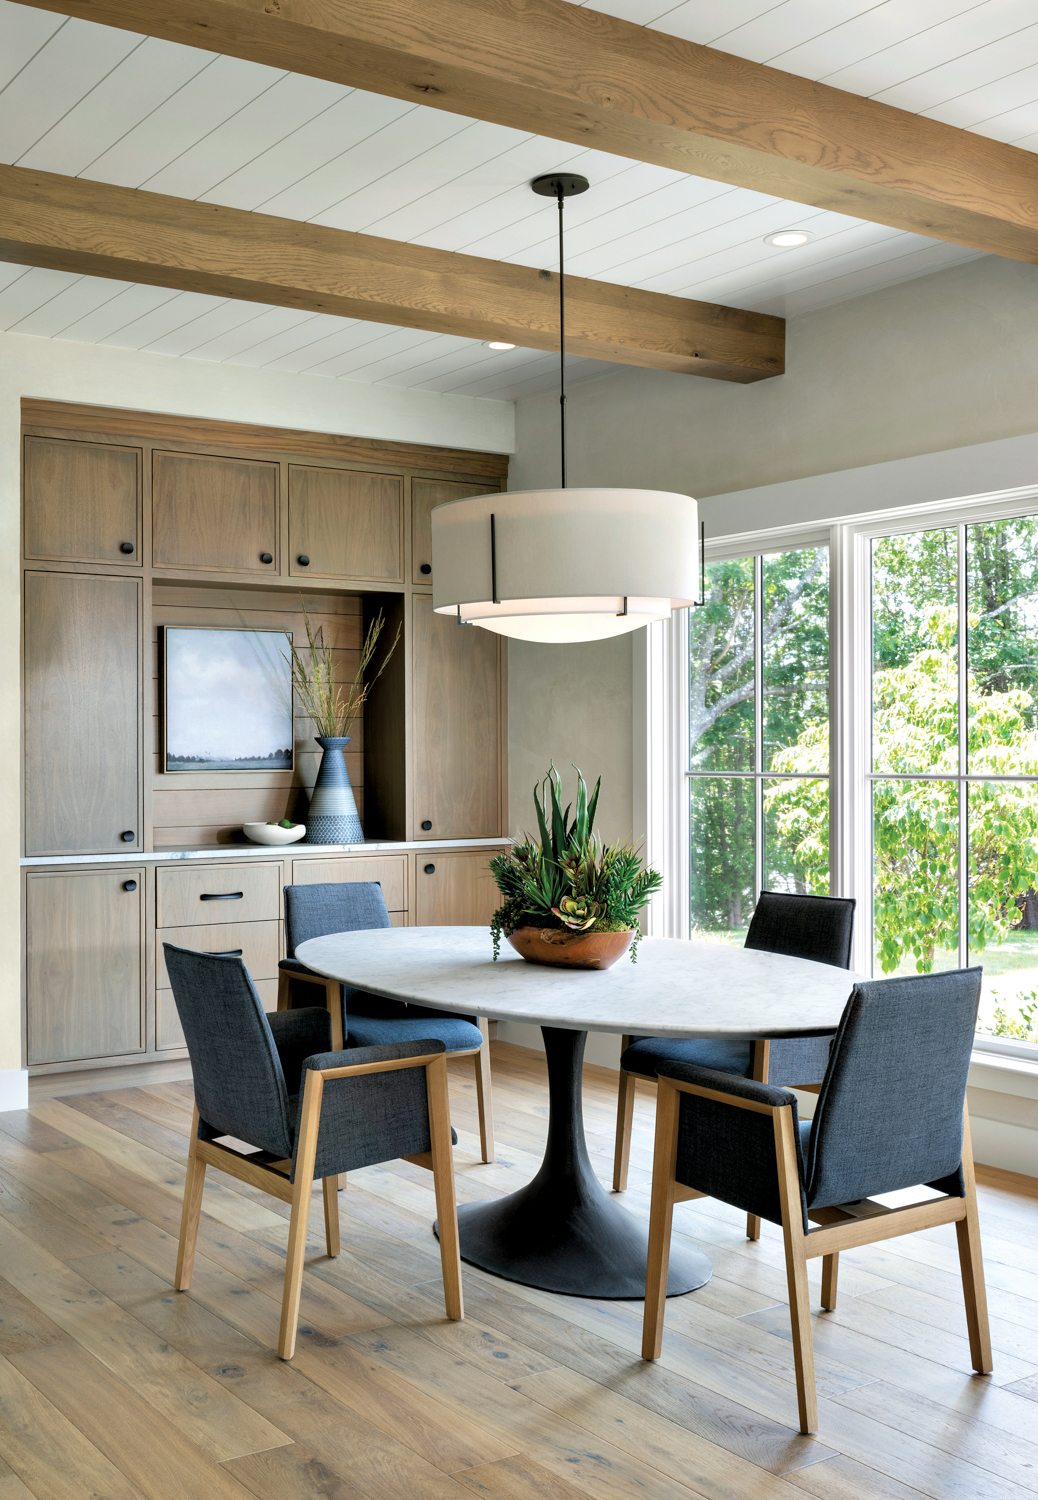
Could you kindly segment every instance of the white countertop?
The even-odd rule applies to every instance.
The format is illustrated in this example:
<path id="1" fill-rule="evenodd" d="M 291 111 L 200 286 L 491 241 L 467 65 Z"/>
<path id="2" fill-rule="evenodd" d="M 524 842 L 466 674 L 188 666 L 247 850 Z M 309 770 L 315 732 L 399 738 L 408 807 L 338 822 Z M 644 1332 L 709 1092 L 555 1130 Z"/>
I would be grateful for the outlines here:
<path id="1" fill-rule="evenodd" d="M 310 940 L 298 946 L 295 956 L 314 971 L 376 994 L 458 1012 L 569 1029 L 679 1037 L 750 1038 L 817 1034 L 835 1031 L 854 984 L 867 976 L 825 965 L 730 945 L 644 938 L 634 965 L 627 956 L 606 971 L 551 968 L 527 963 L 503 940 L 499 963 L 493 963 L 491 937 L 486 927 L 412 927 L 338 934 Z"/>
<path id="2" fill-rule="evenodd" d="M 455 848 L 499 847 L 510 842 L 507 836 L 498 837 L 409 841 L 371 840 L 356 844 L 320 845 L 297 843 L 279 846 L 256 845 L 252 843 L 223 845 L 182 850 L 133 851 L 99 854 L 72 854 L 24 857 L 19 860 L 21 866 L 38 867 L 117 863 L 163 863 L 171 861 L 237 859 L 245 858 L 278 859 L 295 854 L 336 856 L 361 855 Z"/>

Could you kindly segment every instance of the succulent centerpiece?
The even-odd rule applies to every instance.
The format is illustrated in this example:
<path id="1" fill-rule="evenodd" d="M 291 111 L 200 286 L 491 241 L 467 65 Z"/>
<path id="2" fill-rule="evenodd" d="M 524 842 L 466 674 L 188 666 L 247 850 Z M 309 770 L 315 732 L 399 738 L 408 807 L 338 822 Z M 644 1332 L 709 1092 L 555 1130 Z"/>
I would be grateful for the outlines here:
<path id="1" fill-rule="evenodd" d="M 658 872 L 644 867 L 636 849 L 628 844 L 603 844 L 593 831 L 601 784 L 599 777 L 591 796 L 578 769 L 575 813 L 571 821 L 572 803 L 562 808 L 561 779 L 553 764 L 533 794 L 540 840 L 526 834 L 506 852 L 492 859 L 489 867 L 504 900 L 491 919 L 495 961 L 499 955 L 502 934 L 526 960 L 557 966 L 607 968 L 629 949 L 634 962 L 639 938 L 637 916 L 663 881 Z"/>

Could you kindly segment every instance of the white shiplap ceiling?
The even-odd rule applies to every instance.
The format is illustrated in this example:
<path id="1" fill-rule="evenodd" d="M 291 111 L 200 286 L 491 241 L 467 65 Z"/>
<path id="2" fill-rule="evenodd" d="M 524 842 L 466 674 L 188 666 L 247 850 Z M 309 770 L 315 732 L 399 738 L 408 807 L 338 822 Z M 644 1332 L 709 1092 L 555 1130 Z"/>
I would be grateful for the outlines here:
<path id="1" fill-rule="evenodd" d="M 0 0 L 0 161 L 540 267 L 556 264 L 555 210 L 528 190 L 530 177 L 565 166 L 590 178 L 592 190 L 567 204 L 567 269 L 577 275 L 790 316 L 971 258 L 977 253 L 850 218 L 478 121 Z M 884 0 L 692 0 L 667 8 L 659 0 L 595 0 L 595 8 L 1032 150 L 1038 148 L 1038 0 Z M 29 334 L 498 399 L 516 399 L 557 383 L 557 357 L 532 350 L 498 354 L 471 340 L 27 267 L 0 265 L 0 328 Z M 764 245 L 764 236 L 788 227 L 807 228 L 815 238 L 802 249 L 782 251 Z M 614 366 L 574 358 L 571 379 L 589 378 Z"/>

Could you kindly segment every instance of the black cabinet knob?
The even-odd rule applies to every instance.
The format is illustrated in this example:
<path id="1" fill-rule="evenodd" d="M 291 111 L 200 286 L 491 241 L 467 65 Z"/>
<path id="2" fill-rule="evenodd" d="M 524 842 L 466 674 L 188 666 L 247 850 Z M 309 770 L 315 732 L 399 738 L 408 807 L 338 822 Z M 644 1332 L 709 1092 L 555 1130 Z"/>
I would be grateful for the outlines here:
<path id="1" fill-rule="evenodd" d="M 123 889 L 128 892 L 134 892 L 137 888 L 137 882 L 131 879 L 124 882 Z"/>
<path id="2" fill-rule="evenodd" d="M 124 542 L 120 544 L 120 551 L 124 554 L 128 555 L 133 553 L 135 549 L 133 543 L 129 542 Z"/>
<path id="3" fill-rule="evenodd" d="M 432 827 L 432 822 L 427 819 L 421 822 L 421 827 L 423 831 L 430 831 Z"/>
<path id="4" fill-rule="evenodd" d="M 121 840 L 126 843 L 132 843 L 135 839 L 135 833 L 131 830 L 123 831 L 120 836 Z"/>
<path id="5" fill-rule="evenodd" d="M 309 566 L 310 562 L 309 556 L 302 554 L 298 556 L 297 561 L 300 566 Z"/>
<path id="6" fill-rule="evenodd" d="M 271 564 L 273 560 L 272 554 L 268 552 L 264 552 L 260 554 L 260 561 L 265 564 Z"/>
<path id="7" fill-rule="evenodd" d="M 435 864 L 429 863 L 424 866 L 424 872 L 429 875 L 434 874 L 436 869 Z"/>
<path id="8" fill-rule="evenodd" d="M 426 575 L 431 574 L 432 569 L 430 564 L 426 563 L 422 563 L 419 570 L 421 574 Z"/>

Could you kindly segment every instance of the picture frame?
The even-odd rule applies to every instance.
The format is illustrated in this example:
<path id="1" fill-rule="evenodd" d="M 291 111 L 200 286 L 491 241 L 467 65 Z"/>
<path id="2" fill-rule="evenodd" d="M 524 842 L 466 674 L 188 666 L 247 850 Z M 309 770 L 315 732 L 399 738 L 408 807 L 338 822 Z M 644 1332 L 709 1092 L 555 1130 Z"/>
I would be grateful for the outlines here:
<path id="1" fill-rule="evenodd" d="M 294 700 L 291 665 L 292 632 L 286 630 L 193 626 L 159 626 L 159 659 L 161 715 L 161 766 L 164 774 L 294 770 Z"/>

